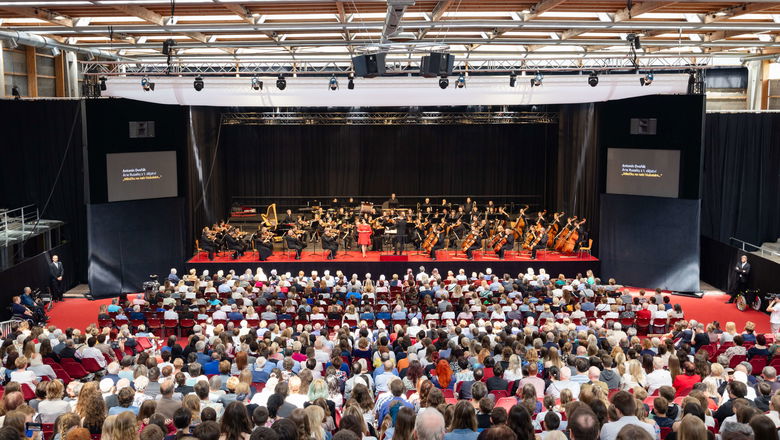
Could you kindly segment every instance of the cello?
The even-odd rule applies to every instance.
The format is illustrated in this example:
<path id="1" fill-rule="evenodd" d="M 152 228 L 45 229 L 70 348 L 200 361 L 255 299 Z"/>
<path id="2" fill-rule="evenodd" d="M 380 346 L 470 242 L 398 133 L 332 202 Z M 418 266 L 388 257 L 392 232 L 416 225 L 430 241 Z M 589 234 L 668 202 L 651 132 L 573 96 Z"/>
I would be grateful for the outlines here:
<path id="1" fill-rule="evenodd" d="M 579 238 L 579 234 L 578 230 L 581 225 L 587 220 L 583 219 L 575 225 L 566 237 L 566 241 L 563 247 L 562 252 L 569 253 L 573 252 L 575 246 Z"/>
<path id="2" fill-rule="evenodd" d="M 528 250 L 532 249 L 531 243 L 536 239 L 536 235 L 535 230 L 540 224 L 544 219 L 544 215 L 546 214 L 546 210 L 537 213 L 537 219 L 535 225 L 526 232 L 525 239 L 522 248 Z"/>
<path id="3" fill-rule="evenodd" d="M 438 225 L 434 225 L 431 229 L 421 247 L 427 252 L 430 253 L 438 241 L 439 240 L 437 226 Z"/>
<path id="4" fill-rule="evenodd" d="M 480 232 L 478 228 L 471 230 L 466 236 L 463 240 L 461 244 L 461 252 L 465 252 L 476 242 L 480 235 Z"/>

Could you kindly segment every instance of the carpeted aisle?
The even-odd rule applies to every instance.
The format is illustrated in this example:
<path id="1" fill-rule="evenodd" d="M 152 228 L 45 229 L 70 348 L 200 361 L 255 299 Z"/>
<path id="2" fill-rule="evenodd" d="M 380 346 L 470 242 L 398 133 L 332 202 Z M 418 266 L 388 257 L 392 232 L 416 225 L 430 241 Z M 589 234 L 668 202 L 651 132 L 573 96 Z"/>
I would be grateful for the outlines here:
<path id="1" fill-rule="evenodd" d="M 82 329 L 86 328 L 91 323 L 97 323 L 98 312 L 100 305 L 104 304 L 109 305 L 112 299 L 104 299 L 92 301 L 82 298 L 67 298 L 62 302 L 55 303 L 52 310 L 47 313 L 50 318 L 49 323 L 63 329 L 70 327 Z"/>
<path id="2" fill-rule="evenodd" d="M 672 296 L 672 304 L 678 303 L 682 306 L 686 320 L 695 319 L 706 324 L 716 320 L 721 323 L 722 329 L 727 321 L 734 321 L 738 329 L 742 329 L 747 321 L 754 321 L 758 332 L 770 332 L 769 315 L 752 310 L 740 313 L 733 304 L 724 304 L 728 297 L 719 293 L 708 293 L 702 299 L 680 296 Z M 67 299 L 63 302 L 57 303 L 49 315 L 52 319 L 50 323 L 61 328 L 73 327 L 83 329 L 91 323 L 96 323 L 99 306 L 103 304 L 110 304 L 110 299 L 91 301 L 79 298 L 77 299 Z"/>

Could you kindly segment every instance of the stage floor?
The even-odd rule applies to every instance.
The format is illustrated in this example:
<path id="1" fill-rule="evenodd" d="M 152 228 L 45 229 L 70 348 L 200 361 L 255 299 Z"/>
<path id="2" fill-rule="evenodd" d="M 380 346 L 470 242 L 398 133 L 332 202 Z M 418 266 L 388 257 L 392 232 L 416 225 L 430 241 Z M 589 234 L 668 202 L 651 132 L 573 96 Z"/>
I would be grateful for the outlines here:
<path id="1" fill-rule="evenodd" d="M 416 269 L 421 265 L 430 268 L 437 268 L 440 272 L 451 270 L 455 272 L 462 268 L 468 273 L 484 271 L 488 267 L 498 274 L 509 273 L 515 275 L 530 268 L 545 268 L 550 275 L 557 276 L 560 272 L 569 277 L 591 270 L 599 274 L 600 260 L 588 254 L 563 255 L 556 252 L 539 252 L 537 260 L 531 260 L 529 252 L 509 252 L 505 260 L 499 260 L 492 251 L 487 253 L 475 252 L 475 260 L 467 260 L 464 254 L 451 251 L 439 251 L 435 262 L 426 255 L 408 251 L 408 261 L 380 261 L 380 252 L 368 252 L 364 259 L 360 252 L 354 250 L 347 253 L 338 253 L 335 260 L 328 260 L 323 252 L 303 251 L 301 260 L 295 260 L 293 252 L 286 256 L 283 252 L 276 252 L 268 261 L 260 262 L 256 253 L 247 253 L 241 258 L 233 260 L 228 253 L 222 253 L 211 262 L 208 257 L 204 251 L 185 262 L 186 268 L 194 268 L 199 271 L 234 270 L 238 273 L 242 273 L 247 269 L 262 268 L 267 274 L 272 268 L 278 271 L 296 273 L 301 270 L 306 271 L 341 270 L 347 273 L 370 273 L 390 275 L 394 273 L 403 274 L 409 268 Z"/>
<path id="2" fill-rule="evenodd" d="M 598 261 L 598 259 L 589 254 L 584 253 L 580 254 L 565 255 L 557 252 L 539 252 L 536 260 L 530 260 L 530 253 L 526 251 L 518 253 L 514 251 L 507 254 L 504 261 L 524 261 L 549 262 L 572 261 Z M 256 252 L 247 252 L 241 257 L 234 260 L 229 252 L 223 252 L 210 261 L 206 252 L 201 252 L 193 257 L 186 263 L 260 263 Z M 295 260 L 293 251 L 286 255 L 280 251 L 274 253 L 265 263 L 314 262 L 323 262 L 328 261 L 325 253 L 321 250 L 316 252 L 308 251 L 303 251 L 300 260 Z M 368 251 L 364 259 L 360 251 L 353 250 L 349 252 L 338 252 L 335 259 L 329 262 L 380 262 L 380 256 L 389 254 L 376 251 Z M 437 261 L 468 261 L 464 253 L 451 251 L 437 251 Z M 432 261 L 426 253 L 419 253 L 414 251 L 404 253 L 410 262 L 419 262 Z M 474 261 L 500 261 L 494 252 L 474 252 Z"/>

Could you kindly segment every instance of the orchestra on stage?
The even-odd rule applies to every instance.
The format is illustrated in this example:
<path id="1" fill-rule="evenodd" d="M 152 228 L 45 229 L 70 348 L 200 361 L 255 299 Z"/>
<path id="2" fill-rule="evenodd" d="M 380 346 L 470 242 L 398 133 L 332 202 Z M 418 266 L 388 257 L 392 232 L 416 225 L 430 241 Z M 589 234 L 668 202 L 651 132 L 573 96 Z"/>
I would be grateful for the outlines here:
<path id="1" fill-rule="evenodd" d="M 433 205 L 428 197 L 413 208 L 402 207 L 393 193 L 379 208 L 367 202 L 355 204 L 351 198 L 346 204 L 334 199 L 327 208 L 318 203 L 302 209 L 295 215 L 290 208 L 278 219 L 273 204 L 273 218 L 263 215 L 257 230 L 251 233 L 243 230 L 240 226 L 223 222 L 203 228 L 200 238 L 196 243 L 198 250 L 207 252 L 211 261 L 217 252 L 229 252 L 234 260 L 249 252 L 256 252 L 260 261 L 267 261 L 274 253 L 274 243 L 281 243 L 284 250 L 295 254 L 295 259 L 300 259 L 303 250 L 311 246 L 320 248 L 329 260 L 337 257 L 339 250 L 350 251 L 356 244 L 365 259 L 367 250 L 403 254 L 410 246 L 414 251 L 426 254 L 434 261 L 439 250 L 445 249 L 463 253 L 471 261 L 476 251 L 494 255 L 499 259 L 504 259 L 508 250 L 529 251 L 531 259 L 536 259 L 538 250 L 544 250 L 570 254 L 590 245 L 584 219 L 561 212 L 547 213 L 546 209 L 531 214 L 526 204 L 515 213 L 509 212 L 506 206 L 497 206 L 491 201 L 481 207 L 468 197 L 462 204 L 454 205 L 445 199 Z"/>

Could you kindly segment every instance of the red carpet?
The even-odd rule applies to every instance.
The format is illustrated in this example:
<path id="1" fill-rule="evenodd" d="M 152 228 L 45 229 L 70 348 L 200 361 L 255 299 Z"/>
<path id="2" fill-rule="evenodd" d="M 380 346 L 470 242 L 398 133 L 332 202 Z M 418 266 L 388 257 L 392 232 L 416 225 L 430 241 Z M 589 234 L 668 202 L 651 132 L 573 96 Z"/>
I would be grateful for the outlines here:
<path id="1" fill-rule="evenodd" d="M 588 254 L 580 254 L 565 255 L 555 252 L 543 252 L 538 253 L 537 262 L 552 261 L 558 262 L 563 261 L 598 261 L 598 259 Z M 354 262 L 379 262 L 381 252 L 368 251 L 365 259 L 359 250 L 354 250 L 348 253 L 338 252 L 335 261 Z M 237 260 L 233 260 L 228 252 L 221 252 L 213 262 L 259 262 L 256 252 L 249 252 Z M 447 251 L 439 251 L 437 255 L 438 261 L 467 261 L 465 254 L 461 252 Z M 311 251 L 303 251 L 300 262 L 311 262 L 328 261 L 324 252 L 318 250 L 317 255 Z M 513 251 L 506 254 L 506 261 L 530 261 L 530 254 L 527 250 L 519 254 Z M 278 251 L 267 261 L 272 262 L 288 262 L 295 261 L 293 252 L 288 257 L 282 251 Z M 475 252 L 475 261 L 497 261 L 498 259 L 494 252 Z M 419 254 L 415 252 L 406 252 L 411 262 L 422 262 L 431 261 L 427 254 Z M 189 260 L 188 263 L 209 263 L 207 252 L 202 252 Z"/>
<path id="2" fill-rule="evenodd" d="M 716 320 L 721 323 L 722 329 L 727 321 L 734 321 L 738 329 L 742 329 L 746 321 L 754 321 L 758 332 L 770 332 L 769 315 L 755 311 L 739 312 L 733 304 L 724 304 L 728 298 L 725 294 L 711 293 L 700 299 L 696 298 L 677 296 L 672 296 L 672 304 L 679 303 L 682 307 L 687 320 L 694 319 L 705 324 Z M 84 299 L 67 299 L 63 302 L 57 303 L 49 315 L 52 319 L 50 323 L 61 328 L 73 327 L 83 329 L 91 323 L 96 323 L 99 305 L 110 303 L 110 299 L 91 301 Z"/>

